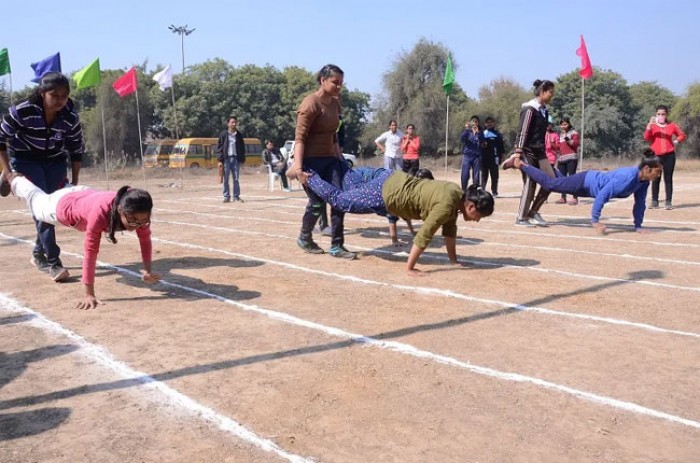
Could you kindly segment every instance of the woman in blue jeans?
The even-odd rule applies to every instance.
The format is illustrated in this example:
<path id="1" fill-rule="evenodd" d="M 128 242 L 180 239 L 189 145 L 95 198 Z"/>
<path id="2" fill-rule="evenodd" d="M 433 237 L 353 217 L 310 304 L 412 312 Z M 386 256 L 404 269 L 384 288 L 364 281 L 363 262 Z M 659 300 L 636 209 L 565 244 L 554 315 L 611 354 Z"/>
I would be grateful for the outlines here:
<path id="1" fill-rule="evenodd" d="M 67 162 L 70 157 L 72 172 L 72 184 L 77 186 L 83 151 L 83 139 L 80 121 L 69 96 L 70 87 L 68 78 L 56 71 L 44 75 L 28 100 L 11 107 L 0 123 L 0 165 L 5 173 L 13 170 L 22 174 L 43 191 L 50 194 L 64 187 L 67 182 Z M 67 273 L 63 267 L 60 258 L 60 249 L 56 242 L 54 225 L 35 220 L 37 235 L 35 247 L 32 253 L 31 262 L 41 270 L 48 271 L 55 281 L 62 281 Z M 9 193 L 3 177 L 0 193 L 5 196 Z M 8 146 L 12 156 L 11 167 L 8 155 Z"/>
<path id="2" fill-rule="evenodd" d="M 578 173 L 571 176 L 553 178 L 548 176 L 544 171 L 529 165 L 521 159 L 518 153 L 512 155 L 506 162 L 511 167 L 519 169 L 531 179 L 547 191 L 573 195 L 577 197 L 586 197 L 595 198 L 591 213 L 591 224 L 601 234 L 605 234 L 607 228 L 599 221 L 604 206 L 611 198 L 626 198 L 634 194 L 633 216 L 635 231 L 644 233 L 642 224 L 646 207 L 645 202 L 648 189 L 650 182 L 660 178 L 663 169 L 661 162 L 650 149 L 646 149 L 642 160 L 638 166 L 620 168 L 607 172 L 591 170 Z"/>

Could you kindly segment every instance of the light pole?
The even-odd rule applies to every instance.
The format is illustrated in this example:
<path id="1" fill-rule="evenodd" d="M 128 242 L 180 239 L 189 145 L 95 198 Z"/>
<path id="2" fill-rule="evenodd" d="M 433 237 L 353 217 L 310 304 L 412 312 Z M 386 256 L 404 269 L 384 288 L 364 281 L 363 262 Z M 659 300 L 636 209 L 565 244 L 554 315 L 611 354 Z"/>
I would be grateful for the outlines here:
<path id="1" fill-rule="evenodd" d="M 182 73 L 184 74 L 185 69 L 184 46 L 184 37 L 191 34 L 196 29 L 187 29 L 187 25 L 181 26 L 175 26 L 171 24 L 169 28 L 172 32 L 180 35 L 181 39 L 181 43 L 182 65 Z"/>

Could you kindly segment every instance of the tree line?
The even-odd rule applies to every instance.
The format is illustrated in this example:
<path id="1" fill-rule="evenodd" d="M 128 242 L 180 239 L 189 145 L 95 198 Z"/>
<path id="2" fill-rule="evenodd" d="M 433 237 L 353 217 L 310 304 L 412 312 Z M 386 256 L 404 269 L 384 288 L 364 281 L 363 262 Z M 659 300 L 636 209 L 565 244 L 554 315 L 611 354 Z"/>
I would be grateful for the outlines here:
<path id="1" fill-rule="evenodd" d="M 449 48 L 421 38 L 411 51 L 400 53 L 382 77 L 382 94 L 373 99 L 365 92 L 343 88 L 341 95 L 346 138 L 344 151 L 369 156 L 375 153 L 374 139 L 388 128 L 389 120 L 396 119 L 401 127 L 412 122 L 421 138 L 423 156 L 460 153 L 459 138 L 465 122 L 473 115 L 495 117 L 509 150 L 514 140 L 521 104 L 533 97 L 531 91 L 509 78 L 496 79 L 481 87 L 477 95 L 469 96 L 455 83 L 451 95 L 447 146 L 445 146 L 446 101 L 442 86 Z M 249 136 L 273 140 L 278 146 L 294 136 L 297 106 L 305 95 L 317 88 L 315 73 L 293 65 L 280 70 L 270 65 L 264 66 L 246 65 L 235 67 L 220 58 L 189 66 L 187 72 L 174 77 L 175 110 L 172 103 L 170 90 L 163 92 L 151 78 L 160 68 L 149 70 L 147 63 L 137 66 L 141 127 L 143 134 L 153 138 L 175 138 L 176 117 L 181 137 L 214 137 L 223 129 L 229 115 L 237 115 L 242 132 Z M 679 156 L 696 157 L 700 154 L 700 83 L 691 85 L 684 96 L 678 96 L 656 82 L 642 82 L 630 85 L 617 72 L 596 68 L 593 77 L 586 81 L 584 157 L 621 156 L 636 156 L 645 144 L 642 135 L 646 124 L 659 104 L 670 106 L 670 115 L 690 137 L 679 149 Z M 74 90 L 71 94 L 83 121 L 87 153 L 92 160 L 99 162 L 103 151 L 102 115 L 104 115 L 107 151 L 138 159 L 140 150 L 135 102 L 132 95 L 122 99 L 112 90 L 112 83 L 125 72 L 121 70 L 103 70 L 101 84 L 93 88 Z M 561 117 L 569 117 L 575 128 L 580 130 L 581 112 L 581 80 L 576 69 L 552 79 L 549 75 L 532 78 L 549 78 L 556 83 L 556 95 L 549 107 L 556 124 Z M 5 113 L 10 102 L 7 89 L 0 86 L 0 112 Z M 11 95 L 15 102 L 25 100 L 33 88 L 27 87 Z M 458 63 L 453 60 L 453 65 L 459 78 Z M 346 82 L 352 82 L 352 75 L 346 75 Z"/>

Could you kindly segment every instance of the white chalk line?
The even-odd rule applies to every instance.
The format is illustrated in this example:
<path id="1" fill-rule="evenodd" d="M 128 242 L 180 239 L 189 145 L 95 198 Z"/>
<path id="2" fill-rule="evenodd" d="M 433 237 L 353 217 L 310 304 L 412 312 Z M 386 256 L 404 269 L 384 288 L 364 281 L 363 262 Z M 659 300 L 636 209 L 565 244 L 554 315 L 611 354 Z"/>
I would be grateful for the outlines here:
<path id="1" fill-rule="evenodd" d="M 455 367 L 481 375 L 511 382 L 525 383 L 566 394 L 594 403 L 695 428 L 700 430 L 700 422 L 653 409 L 629 402 L 581 390 L 538 378 L 511 372 L 504 372 L 487 367 L 476 365 L 447 356 L 420 349 L 409 344 L 393 341 L 380 340 L 307 320 L 285 313 L 263 308 L 256 305 L 246 304 L 195 288 L 162 280 L 160 284 L 216 300 L 223 303 L 237 307 L 246 311 L 263 315 L 274 320 L 311 329 L 332 336 L 350 340 L 359 343 Z M 134 371 L 131 376 L 143 376 L 149 379 L 151 384 L 162 386 L 167 393 L 178 399 L 183 398 L 188 405 L 196 410 L 201 409 L 214 415 L 210 420 L 220 426 L 218 422 L 234 424 L 233 431 L 241 432 L 244 436 L 261 441 L 259 445 L 266 444 L 272 449 L 279 449 L 273 442 L 258 437 L 234 421 L 217 414 L 212 410 L 202 406 L 180 393 L 148 376 Z M 140 274 L 103 262 L 97 262 L 102 267 L 106 267 L 123 274 L 139 278 Z M 308 461 L 280 450 L 289 461 Z M 290 264 L 285 264 L 286 267 L 295 268 Z M 124 365 L 128 372 L 132 370 Z"/>
<path id="2" fill-rule="evenodd" d="M 89 342 L 85 338 L 55 322 L 46 318 L 42 314 L 22 305 L 18 301 L 0 292 L 0 310 L 12 313 L 20 313 L 31 315 L 31 319 L 22 323 L 68 338 L 79 346 L 81 354 L 96 361 L 119 375 L 124 379 L 135 381 L 140 385 L 151 388 L 167 397 L 171 405 L 185 410 L 214 425 L 221 430 L 237 437 L 267 452 L 271 452 L 288 461 L 296 463 L 310 463 L 315 461 L 285 451 L 272 441 L 259 436 L 234 420 L 220 414 L 210 408 L 203 405 L 147 374 L 134 369 L 116 359 L 104 348 Z M 135 276 L 139 276 L 133 272 L 127 272 Z"/>
<path id="3" fill-rule="evenodd" d="M 522 265 L 493 262 L 487 260 L 469 259 L 462 257 L 458 257 L 459 262 L 480 266 L 510 268 L 523 271 L 533 271 L 541 273 L 549 273 L 587 280 L 618 282 L 628 284 L 639 284 L 653 287 L 700 292 L 700 287 L 685 286 L 644 280 L 635 280 L 600 276 L 553 269 Z M 288 240 L 293 242 L 297 238 L 286 235 L 252 231 L 243 229 L 228 227 L 221 227 L 187 222 L 162 220 L 154 220 L 154 223 L 162 223 L 172 225 L 195 227 L 218 231 L 242 234 L 253 236 Z M 401 251 L 392 251 L 352 245 L 348 247 L 354 250 L 359 250 L 368 254 L 398 256 Z M 431 255 L 422 255 L 421 260 L 445 262 L 450 260 L 446 257 Z M 388 236 L 388 233 L 378 232 L 377 235 Z M 412 238 L 412 236 L 402 234 L 401 236 Z"/>
<path id="4" fill-rule="evenodd" d="M 511 243 L 503 243 L 491 241 L 476 241 L 463 238 L 458 242 L 463 242 L 469 244 L 479 244 L 498 247 L 534 249 L 545 251 L 570 253 L 599 256 L 621 258 L 683 265 L 696 266 L 700 266 L 700 262 L 656 257 L 644 256 L 626 253 L 607 253 L 596 251 L 590 251 L 549 246 L 544 246 L 526 245 Z M 231 218 L 217 213 L 202 212 L 198 211 L 157 208 L 154 209 L 158 211 L 172 213 L 184 213 L 219 218 Z M 299 225 L 299 222 L 288 222 L 277 219 L 269 219 L 258 217 L 246 217 L 246 221 L 251 221 L 289 225 Z M 576 236 L 569 236 L 568 239 L 576 239 Z M 239 209 L 238 212 L 250 212 L 248 211 Z M 536 236 L 542 236 L 541 233 Z"/>

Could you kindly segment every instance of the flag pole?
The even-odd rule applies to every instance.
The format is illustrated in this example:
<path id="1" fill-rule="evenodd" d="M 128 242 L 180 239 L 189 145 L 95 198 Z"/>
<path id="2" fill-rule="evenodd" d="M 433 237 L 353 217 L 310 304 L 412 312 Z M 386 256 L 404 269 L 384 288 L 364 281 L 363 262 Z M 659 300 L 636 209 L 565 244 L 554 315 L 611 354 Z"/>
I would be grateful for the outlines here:
<path id="1" fill-rule="evenodd" d="M 147 188 L 146 175 L 145 171 L 144 158 L 142 138 L 141 130 L 140 117 L 139 105 L 138 98 L 138 90 L 136 87 L 135 91 L 136 99 L 137 117 L 137 121 L 139 137 L 139 144 L 142 167 L 142 170 L 144 182 L 144 187 Z"/>
<path id="2" fill-rule="evenodd" d="M 446 115 L 446 122 L 445 145 L 445 178 L 447 181 L 448 173 L 448 143 L 449 121 L 449 103 L 450 99 L 448 94 L 447 96 Z"/>
<path id="3" fill-rule="evenodd" d="M 179 126 L 178 121 L 177 112 L 175 104 L 174 87 L 174 85 L 171 85 L 171 93 L 173 109 L 174 113 L 176 136 L 178 140 L 180 139 L 179 130 Z"/>
<path id="4" fill-rule="evenodd" d="M 582 97 L 581 104 L 582 106 L 581 121 L 580 146 L 579 144 L 580 152 L 579 158 L 580 157 L 578 170 L 581 171 L 583 170 L 583 160 L 584 138 L 584 122 L 585 116 L 584 118 L 585 108 L 585 80 L 582 76 L 581 80 L 582 84 Z"/>
<path id="5" fill-rule="evenodd" d="M 107 183 L 107 190 L 111 189 L 110 188 L 108 159 L 106 146 L 107 144 L 105 124 L 104 113 L 104 109 L 101 104 L 101 115 L 102 125 L 103 141 L 104 159 L 106 179 Z"/>

